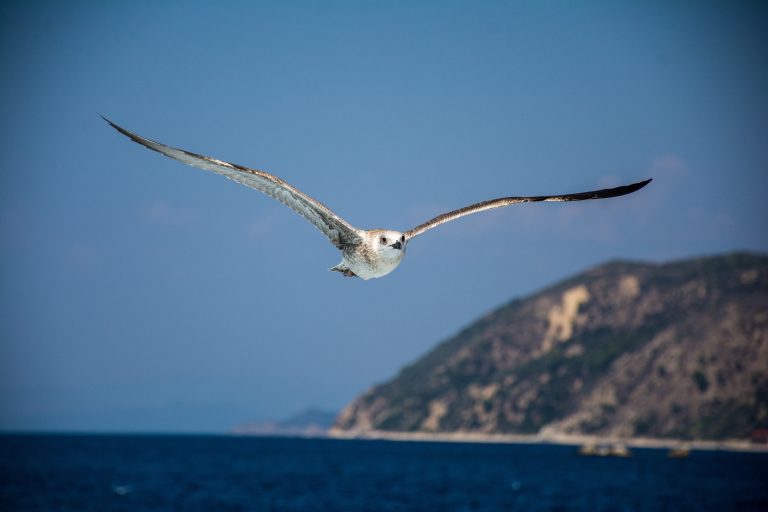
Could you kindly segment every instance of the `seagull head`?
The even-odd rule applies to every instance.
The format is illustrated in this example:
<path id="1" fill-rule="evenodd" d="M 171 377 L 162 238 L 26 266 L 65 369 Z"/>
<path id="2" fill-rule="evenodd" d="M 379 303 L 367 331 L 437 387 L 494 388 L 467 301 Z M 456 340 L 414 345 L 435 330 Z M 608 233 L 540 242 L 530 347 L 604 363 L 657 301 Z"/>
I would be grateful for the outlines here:
<path id="1" fill-rule="evenodd" d="M 370 230 L 371 240 L 373 248 L 381 257 L 389 259 L 400 259 L 404 255 L 406 243 L 406 237 L 402 232 L 391 230 Z"/>

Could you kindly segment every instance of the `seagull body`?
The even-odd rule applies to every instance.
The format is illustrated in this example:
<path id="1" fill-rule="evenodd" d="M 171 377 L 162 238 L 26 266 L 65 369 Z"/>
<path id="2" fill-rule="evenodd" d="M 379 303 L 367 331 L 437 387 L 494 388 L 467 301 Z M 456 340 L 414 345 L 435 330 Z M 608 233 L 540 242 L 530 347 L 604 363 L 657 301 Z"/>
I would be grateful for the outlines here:
<path id="1" fill-rule="evenodd" d="M 635 192 L 649 183 L 650 179 L 629 185 L 587 192 L 550 196 L 505 197 L 481 202 L 440 215 L 414 228 L 404 232 L 381 229 L 364 230 L 354 227 L 321 203 L 300 191 L 272 174 L 164 145 L 131 132 L 104 118 L 112 127 L 132 140 L 150 149 L 183 163 L 222 175 L 232 180 L 261 192 L 281 202 L 306 219 L 325 235 L 341 251 L 342 261 L 330 269 L 349 277 L 359 277 L 366 280 L 385 276 L 397 268 L 402 261 L 409 241 L 422 233 L 439 225 L 473 213 L 524 202 L 553 202 L 574 201 L 615 197 Z"/>

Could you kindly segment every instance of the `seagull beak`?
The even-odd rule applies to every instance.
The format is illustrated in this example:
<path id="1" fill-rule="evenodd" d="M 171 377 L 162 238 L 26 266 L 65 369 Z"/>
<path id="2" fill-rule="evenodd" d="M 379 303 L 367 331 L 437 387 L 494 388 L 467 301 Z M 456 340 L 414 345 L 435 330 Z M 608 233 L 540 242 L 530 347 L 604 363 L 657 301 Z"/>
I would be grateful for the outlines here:
<path id="1" fill-rule="evenodd" d="M 402 248 L 402 244 L 398 239 L 398 241 L 391 245 L 389 246 L 395 249 L 401 250 Z"/>

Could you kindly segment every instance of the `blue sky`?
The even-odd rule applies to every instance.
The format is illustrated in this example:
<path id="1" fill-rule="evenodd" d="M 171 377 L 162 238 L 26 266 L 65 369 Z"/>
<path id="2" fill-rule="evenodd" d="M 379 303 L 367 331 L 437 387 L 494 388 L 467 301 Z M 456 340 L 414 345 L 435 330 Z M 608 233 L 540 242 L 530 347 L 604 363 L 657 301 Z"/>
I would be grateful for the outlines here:
<path id="1" fill-rule="evenodd" d="M 616 258 L 658 261 L 737 250 L 768 251 L 768 94 L 766 4 L 701 2 L 21 2 L 0 4 L 0 44 L 2 100 L 0 170 L 0 430 L 222 431 L 241 421 L 288 415 L 309 405 L 336 410 L 490 309 L 588 267 Z M 326 271 L 340 260 L 337 252 L 313 227 L 279 203 L 220 177 L 173 162 L 128 141 L 102 122 L 99 113 L 142 135 L 176 146 L 274 173 L 328 205 L 357 227 L 407 229 L 443 211 L 492 197 L 572 192 L 654 178 L 653 184 L 631 197 L 586 203 L 525 205 L 477 215 L 435 229 L 413 241 L 402 266 L 386 278 L 365 282 Z"/>

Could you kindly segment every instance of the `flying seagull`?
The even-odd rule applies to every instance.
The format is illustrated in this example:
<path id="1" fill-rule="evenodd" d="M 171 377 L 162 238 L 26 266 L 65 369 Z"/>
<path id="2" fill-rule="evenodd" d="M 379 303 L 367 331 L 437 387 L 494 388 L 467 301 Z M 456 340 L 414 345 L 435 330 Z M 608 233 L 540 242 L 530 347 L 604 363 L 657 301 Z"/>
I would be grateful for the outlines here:
<path id="1" fill-rule="evenodd" d="M 405 232 L 382 229 L 365 230 L 354 227 L 321 203 L 275 176 L 264 171 L 253 169 L 168 146 L 133 133 L 119 126 L 102 116 L 105 121 L 118 131 L 143 146 L 186 164 L 220 174 L 232 180 L 261 192 L 281 202 L 306 219 L 324 234 L 342 252 L 342 261 L 330 269 L 349 277 L 359 277 L 366 280 L 385 276 L 399 266 L 405 254 L 407 245 L 411 239 L 437 226 L 470 214 L 524 202 L 558 202 L 608 198 L 625 195 L 636 191 L 648 184 L 651 179 L 620 187 L 570 194 L 546 196 L 505 197 L 484 201 L 442 214 Z"/>

